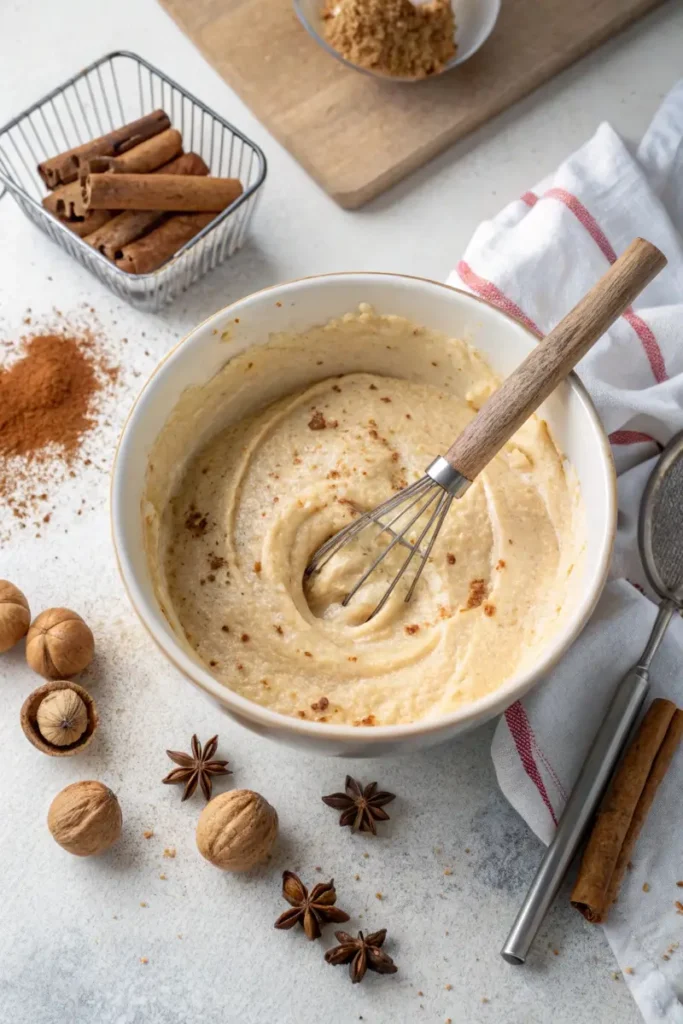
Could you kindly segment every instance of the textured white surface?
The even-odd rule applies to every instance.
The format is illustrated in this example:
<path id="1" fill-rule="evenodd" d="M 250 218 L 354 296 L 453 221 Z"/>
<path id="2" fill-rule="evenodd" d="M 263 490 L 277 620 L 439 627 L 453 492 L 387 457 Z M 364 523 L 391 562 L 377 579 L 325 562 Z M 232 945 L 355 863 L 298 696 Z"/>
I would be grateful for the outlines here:
<path id="1" fill-rule="evenodd" d="M 87 1024 L 193 1024 L 198 1021 L 293 1024 L 410 1021 L 525 1024 L 637 1021 L 624 985 L 612 979 L 613 962 L 600 931 L 588 928 L 561 901 L 553 910 L 525 969 L 509 968 L 497 952 L 540 854 L 540 846 L 497 791 L 489 756 L 490 728 L 423 756 L 352 764 L 307 758 L 254 737 L 229 724 L 162 660 L 133 616 L 119 582 L 109 540 L 107 471 L 117 430 L 143 376 L 186 329 L 233 298 L 276 281 L 323 270 L 388 269 L 444 279 L 478 221 L 537 180 L 606 118 L 629 138 L 638 140 L 663 95 L 679 75 L 683 9 L 673 2 L 366 209 L 354 214 L 337 210 L 263 130 L 151 0 L 117 0 L 116 9 L 75 0 L 58 5 L 6 0 L 2 9 L 0 123 L 95 56 L 119 46 L 136 50 L 171 73 L 265 147 L 271 170 L 251 236 L 240 254 L 159 317 L 141 316 L 120 303 L 36 232 L 7 198 L 0 205 L 0 337 L 16 337 L 27 309 L 48 324 L 58 308 L 68 315 L 93 305 L 113 349 L 127 336 L 125 380 L 93 464 L 58 492 L 58 508 L 38 540 L 29 529 L 0 546 L 0 573 L 25 589 L 35 612 L 51 604 L 71 604 L 91 622 L 99 645 L 96 661 L 80 681 L 93 691 L 103 720 L 91 750 L 76 759 L 48 759 L 28 745 L 18 725 L 19 707 L 38 680 L 26 669 L 20 650 L 2 657 L 0 868 L 0 1021 Z M 158 783 L 167 768 L 164 747 L 184 747 L 194 729 L 205 739 L 217 730 L 235 773 L 227 784 L 259 789 L 281 812 L 282 840 L 272 869 L 244 878 L 222 875 L 198 857 L 192 836 L 200 799 L 181 805 L 179 790 Z M 306 882 L 335 875 L 340 905 L 353 914 L 352 926 L 385 927 L 400 973 L 352 988 L 343 970 L 322 963 L 324 943 L 307 943 L 301 932 L 278 933 L 270 925 L 280 911 L 279 870 L 297 866 Z M 80 778 L 100 778 L 116 790 L 123 806 L 125 837 L 110 855 L 89 862 L 70 857 L 53 843 L 44 825 L 48 802 L 61 787 Z M 318 796 L 340 787 L 346 769 L 399 793 L 383 837 L 372 842 L 340 830 Z M 176 860 L 163 860 L 164 845 L 177 847 Z"/>

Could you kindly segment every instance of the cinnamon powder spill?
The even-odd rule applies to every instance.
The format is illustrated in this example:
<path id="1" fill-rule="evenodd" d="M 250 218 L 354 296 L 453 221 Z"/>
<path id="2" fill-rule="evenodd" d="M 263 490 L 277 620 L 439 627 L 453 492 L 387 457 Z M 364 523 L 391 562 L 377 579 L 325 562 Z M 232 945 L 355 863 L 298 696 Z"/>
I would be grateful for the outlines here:
<path id="1" fill-rule="evenodd" d="M 117 383 L 120 371 L 109 363 L 96 336 L 88 328 L 75 330 L 67 327 L 63 333 L 43 333 L 1 344 L 11 355 L 0 367 L 0 505 L 4 505 L 19 526 L 25 527 L 31 518 L 36 525 L 49 523 L 54 504 L 56 486 L 67 477 L 76 477 L 76 465 L 93 466 L 93 461 L 83 447 L 85 439 L 96 429 L 103 399 Z"/>
<path id="2" fill-rule="evenodd" d="M 0 371 L 0 455 L 33 457 L 50 445 L 58 446 L 67 457 L 76 450 L 84 433 L 93 427 L 92 413 L 95 395 L 100 389 L 92 359 L 74 338 L 43 334 L 25 342 L 25 356 L 8 368 Z"/>

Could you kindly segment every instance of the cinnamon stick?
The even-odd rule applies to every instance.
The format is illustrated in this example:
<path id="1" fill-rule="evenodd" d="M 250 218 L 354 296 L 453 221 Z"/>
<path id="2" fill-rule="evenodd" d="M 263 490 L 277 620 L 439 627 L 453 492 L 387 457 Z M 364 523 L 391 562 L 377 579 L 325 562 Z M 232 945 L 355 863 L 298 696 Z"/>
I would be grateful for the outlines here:
<path id="1" fill-rule="evenodd" d="M 89 175 L 82 184 L 83 209 L 156 210 L 179 212 L 221 212 L 242 194 L 242 185 L 238 179 L 228 178 L 199 177 L 188 175 L 106 173 Z"/>
<path id="2" fill-rule="evenodd" d="M 106 225 L 86 236 L 85 241 L 112 260 L 120 258 L 123 247 L 141 236 L 159 221 L 164 215 L 162 211 L 131 211 L 123 211 L 107 221 Z M 155 173 L 193 175 L 208 175 L 209 168 L 197 153 L 187 153 L 180 156 L 159 168 Z M 93 216 L 98 211 L 90 211 Z"/>
<path id="3" fill-rule="evenodd" d="M 123 173 L 148 173 L 156 170 L 176 157 L 182 150 L 182 135 L 175 129 L 169 128 L 117 156 L 85 156 L 76 153 L 73 158 L 79 177 L 88 173 L 116 172 Z"/>
<path id="4" fill-rule="evenodd" d="M 95 139 L 75 147 L 46 160 L 38 165 L 38 172 L 48 188 L 54 188 L 62 184 L 67 184 L 77 179 L 79 173 L 73 157 L 87 158 L 97 156 L 117 156 L 139 144 L 145 140 L 162 132 L 170 127 L 170 120 L 163 110 L 157 110 Z"/>
<path id="5" fill-rule="evenodd" d="M 59 217 L 59 220 L 74 233 L 87 240 L 87 236 L 99 230 L 107 223 L 111 221 L 112 217 L 110 211 L 99 210 L 101 211 L 90 211 L 82 217 L 77 217 L 70 219 Z"/>
<path id="6" fill-rule="evenodd" d="M 654 699 L 615 774 L 599 809 L 570 899 L 573 906 L 592 924 L 604 921 L 615 898 L 633 847 L 649 810 L 658 786 L 666 771 L 683 732 L 682 721 L 683 715 L 670 700 Z"/>
<path id="7" fill-rule="evenodd" d="M 86 212 L 84 208 L 80 182 L 76 181 L 66 185 L 61 186 L 46 195 L 42 200 L 42 204 L 48 211 L 61 218 L 67 219 L 82 218 Z"/>
<path id="8" fill-rule="evenodd" d="M 129 273 L 138 274 L 148 273 L 156 269 L 169 259 L 186 243 L 214 219 L 215 213 L 180 214 L 171 217 L 146 235 L 124 247 L 116 261 L 116 265 Z"/>

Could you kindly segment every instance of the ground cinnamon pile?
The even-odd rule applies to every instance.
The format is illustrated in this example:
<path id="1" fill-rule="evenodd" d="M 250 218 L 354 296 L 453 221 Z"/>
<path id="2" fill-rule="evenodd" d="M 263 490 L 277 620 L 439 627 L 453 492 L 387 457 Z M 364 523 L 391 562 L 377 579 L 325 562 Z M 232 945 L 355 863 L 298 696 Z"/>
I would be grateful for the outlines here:
<path id="1" fill-rule="evenodd" d="M 10 358 L 0 369 L 0 503 L 15 521 L 24 526 L 29 519 L 47 523 L 53 510 L 51 486 L 68 476 L 74 476 L 73 466 L 77 460 L 90 466 L 93 460 L 84 457 L 83 441 L 97 423 L 101 392 L 110 391 L 117 379 L 119 370 L 109 365 L 89 330 L 71 333 L 67 328 L 63 334 L 43 333 L 14 342 L 2 343 L 13 355 L 21 344 L 19 358 Z"/>
<path id="2" fill-rule="evenodd" d="M 343 57 L 352 63 L 394 77 L 423 78 L 439 72 L 454 55 L 456 50 L 454 40 L 455 26 L 451 0 L 431 0 L 425 3 L 414 4 L 407 0 L 326 0 L 323 12 L 325 38 Z"/>
<path id="3" fill-rule="evenodd" d="M 84 433 L 94 425 L 91 415 L 94 395 L 101 388 L 91 358 L 76 339 L 54 335 L 41 335 L 27 340 L 24 356 L 7 369 L 0 369 L 0 454 L 7 456 L 34 456 L 50 445 L 58 446 L 64 454 L 74 453 Z"/>

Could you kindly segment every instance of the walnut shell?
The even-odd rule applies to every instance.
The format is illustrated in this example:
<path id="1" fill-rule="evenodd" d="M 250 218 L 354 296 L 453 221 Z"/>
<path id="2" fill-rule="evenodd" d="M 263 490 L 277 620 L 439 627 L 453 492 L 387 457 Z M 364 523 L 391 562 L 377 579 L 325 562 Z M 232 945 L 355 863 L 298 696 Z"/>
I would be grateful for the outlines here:
<path id="1" fill-rule="evenodd" d="M 67 678 L 83 670 L 91 662 L 94 652 L 94 639 L 91 631 L 84 621 L 77 613 L 65 608 L 52 608 L 43 612 L 33 621 L 28 631 L 26 643 L 26 658 L 31 668 L 48 679 L 60 679 Z"/>
<path id="2" fill-rule="evenodd" d="M 80 752 L 90 743 L 99 723 L 99 718 L 94 700 L 86 690 L 74 682 L 62 680 L 45 683 L 32 692 L 25 701 L 21 711 L 21 725 L 26 736 L 36 748 L 51 756 L 70 756 Z M 83 704 L 86 714 L 86 724 L 80 736 L 70 743 L 61 745 L 53 742 L 41 730 L 39 722 L 39 714 L 49 697 L 66 692 L 72 694 Z"/>
<path id="3" fill-rule="evenodd" d="M 17 643 L 27 633 L 30 623 L 30 613 L 28 601 L 22 592 L 10 582 L 5 580 L 0 580 L 0 653 L 7 651 Z"/>
<path id="4" fill-rule="evenodd" d="M 97 855 L 108 849 L 121 836 L 122 816 L 118 799 L 110 789 L 99 781 L 81 781 L 68 786 L 55 797 L 49 809 L 47 823 L 54 840 L 67 851 L 77 856 Z"/>
<path id="5" fill-rule="evenodd" d="M 278 829 L 278 816 L 274 808 L 258 793 L 248 790 L 234 790 L 219 795 L 210 801 L 201 813 L 196 830 L 196 842 L 201 855 L 220 869 L 233 871 L 246 871 L 266 859 L 274 844 Z"/>

